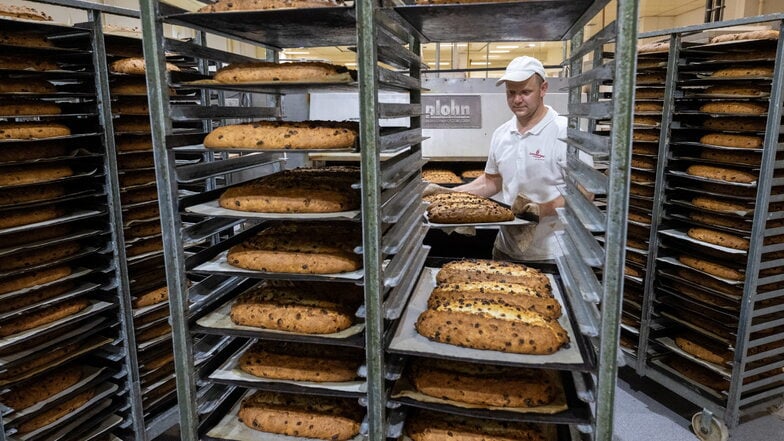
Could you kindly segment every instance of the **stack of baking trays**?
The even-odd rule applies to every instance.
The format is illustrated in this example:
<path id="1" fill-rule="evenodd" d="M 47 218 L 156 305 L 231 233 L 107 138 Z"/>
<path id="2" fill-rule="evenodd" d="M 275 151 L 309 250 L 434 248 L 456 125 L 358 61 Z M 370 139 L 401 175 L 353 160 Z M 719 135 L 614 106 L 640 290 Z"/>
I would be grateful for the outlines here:
<path id="1" fill-rule="evenodd" d="M 0 202 L 0 399 L 5 439 L 22 440 L 52 439 L 73 440 L 93 440 L 119 423 L 122 418 L 113 414 L 121 404 L 116 398 L 117 385 L 108 380 L 122 369 L 106 355 L 115 351 L 117 310 L 110 300 L 115 293 L 112 282 L 113 272 L 104 176 L 104 150 L 97 116 L 95 84 L 87 33 L 58 25 L 27 20 L 1 19 L 0 24 Z"/>
<path id="2" fill-rule="evenodd" d="M 144 63 L 141 40 L 125 33 L 110 31 L 104 34 L 110 73 L 110 89 L 123 224 L 123 232 L 128 270 L 129 287 L 132 298 L 133 318 L 142 402 L 146 421 L 175 405 L 175 385 L 171 327 L 169 323 L 169 306 L 163 257 L 163 249 L 152 141 Z M 180 71 L 178 66 L 167 63 L 167 71 Z M 179 134 L 189 129 L 175 128 L 175 133 Z"/>
<path id="3" fill-rule="evenodd" d="M 780 294 L 782 266 L 776 259 L 782 259 L 782 186 L 781 155 L 777 155 L 772 178 L 769 182 L 760 182 L 759 178 L 778 32 L 765 33 L 715 37 L 709 42 L 684 49 L 677 86 L 683 95 L 676 102 L 666 181 L 665 219 L 660 229 L 661 247 L 658 258 L 654 311 L 663 318 L 666 332 L 656 338 L 667 356 L 655 361 L 672 373 L 697 384 L 704 392 L 722 401 L 729 387 L 738 330 L 738 323 L 748 268 L 759 268 L 758 285 L 750 290 L 754 295 L 749 304 L 754 309 L 748 346 L 745 350 L 745 370 L 740 376 L 747 391 L 762 390 L 781 381 L 770 376 L 781 375 L 782 341 L 774 325 L 780 319 L 783 301 Z M 764 186 L 771 189 L 771 203 L 763 237 L 752 239 L 750 233 L 754 222 L 766 222 L 753 216 L 756 193 Z M 750 266 L 749 248 L 751 240 L 763 240 L 761 263 Z M 778 138 L 780 133 L 767 133 Z"/>
<path id="4" fill-rule="evenodd" d="M 233 353 L 212 358 L 221 364 L 209 374 L 210 383 L 232 387 L 232 399 L 222 399 L 213 419 L 205 422 L 207 439 L 244 440 L 279 434 L 328 439 L 359 439 L 365 431 L 366 410 L 361 404 L 366 400 L 364 275 L 359 166 L 306 167 L 286 170 L 283 154 L 331 153 L 352 154 L 359 148 L 359 123 L 347 121 L 283 121 L 259 120 L 252 123 L 223 125 L 212 130 L 199 145 L 180 148 L 178 152 L 207 152 L 229 156 L 228 162 L 254 161 L 255 178 L 238 175 L 243 182 L 194 195 L 180 202 L 186 216 L 198 216 L 214 223 L 225 219 L 244 224 L 245 229 L 188 259 L 187 271 L 235 288 L 225 293 L 203 292 L 210 303 L 197 311 L 191 310 L 195 323 L 192 332 L 233 337 Z M 384 318 L 393 319 L 400 315 L 406 297 L 411 291 L 428 252 L 421 242 L 428 228 L 422 223 L 424 208 L 422 202 L 421 157 L 400 155 L 412 141 L 384 140 L 395 128 L 381 132 L 384 153 L 391 153 L 380 174 L 382 235 L 383 283 Z M 266 93 L 300 93 L 315 89 L 356 91 L 355 72 L 344 67 L 311 62 L 277 63 L 259 62 L 225 66 L 211 80 L 182 83 L 184 87 Z M 249 107 L 248 116 L 279 116 L 279 108 Z M 217 112 L 211 119 L 227 119 Z M 327 77 L 317 72 L 326 70 L 333 74 Z"/>
<path id="5" fill-rule="evenodd" d="M 638 46 L 638 61 L 637 68 L 633 126 L 633 139 L 627 239 L 623 309 L 621 328 L 621 347 L 636 356 L 642 310 L 644 283 L 648 258 L 652 211 L 654 202 L 655 185 L 666 78 L 669 42 L 652 42 Z"/>
<path id="6" fill-rule="evenodd" d="M 587 372 L 593 362 L 585 339 L 574 326 L 558 277 L 519 264 L 481 259 L 464 259 L 447 262 L 441 268 L 425 267 L 389 345 L 389 352 L 406 355 L 404 367 L 395 384 L 391 397 L 393 405 L 402 407 L 407 415 L 405 435 L 415 440 L 432 439 L 426 433 L 485 433 L 501 434 L 516 439 L 574 439 L 569 428 L 589 424 L 592 414 L 584 401 L 586 381 L 582 370 Z"/>

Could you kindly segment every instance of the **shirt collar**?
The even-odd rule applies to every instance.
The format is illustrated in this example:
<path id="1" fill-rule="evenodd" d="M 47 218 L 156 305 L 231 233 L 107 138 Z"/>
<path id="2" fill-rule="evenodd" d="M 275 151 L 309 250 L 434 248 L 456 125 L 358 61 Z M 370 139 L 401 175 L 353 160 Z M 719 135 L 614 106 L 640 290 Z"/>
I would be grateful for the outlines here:
<path id="1" fill-rule="evenodd" d="M 547 111 L 544 117 L 533 127 L 521 135 L 529 134 L 536 135 L 540 134 L 543 129 L 554 120 L 558 113 L 548 105 L 545 105 Z M 511 128 L 511 132 L 515 133 L 519 133 L 517 130 L 517 125 L 516 118 L 514 115 L 511 120 L 512 122 Z"/>

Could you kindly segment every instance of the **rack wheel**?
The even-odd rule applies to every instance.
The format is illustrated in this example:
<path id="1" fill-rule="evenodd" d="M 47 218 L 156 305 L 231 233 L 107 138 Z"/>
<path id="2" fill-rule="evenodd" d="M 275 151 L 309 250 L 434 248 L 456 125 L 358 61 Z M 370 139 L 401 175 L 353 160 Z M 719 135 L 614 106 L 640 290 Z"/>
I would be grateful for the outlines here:
<path id="1" fill-rule="evenodd" d="M 692 417 L 692 430 L 700 441 L 727 441 L 729 436 L 728 430 L 726 424 L 713 416 L 709 413 L 699 412 Z"/>

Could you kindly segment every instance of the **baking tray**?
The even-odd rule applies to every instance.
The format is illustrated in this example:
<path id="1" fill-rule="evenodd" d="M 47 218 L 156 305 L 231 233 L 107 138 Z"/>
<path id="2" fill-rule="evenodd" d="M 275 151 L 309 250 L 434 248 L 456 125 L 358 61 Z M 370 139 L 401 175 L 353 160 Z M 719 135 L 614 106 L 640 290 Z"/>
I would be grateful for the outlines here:
<path id="1" fill-rule="evenodd" d="M 4 386 L 10 384 L 30 378 L 55 366 L 62 365 L 83 355 L 91 352 L 103 346 L 112 342 L 111 338 L 105 337 L 98 335 L 94 335 L 80 342 L 82 346 L 76 351 L 67 355 L 63 358 L 57 359 L 37 368 L 23 373 L 15 377 L 1 381 L 0 386 Z"/>
<path id="2" fill-rule="evenodd" d="M 685 318 L 664 309 L 659 309 L 658 312 L 661 316 L 679 324 L 694 331 L 704 335 L 723 342 L 729 345 L 734 341 L 736 332 L 732 329 L 725 327 L 721 328 L 722 336 L 711 330 L 709 330 L 696 324 L 694 317 Z M 718 327 L 722 325 L 717 324 L 714 322 Z M 710 319 L 702 319 L 706 321 Z"/>
<path id="3" fill-rule="evenodd" d="M 0 139 L 0 144 L 11 143 L 27 143 L 43 141 L 62 140 L 78 139 L 81 138 L 98 136 L 100 133 L 79 133 L 67 135 L 42 138 L 29 138 L 21 139 L 17 138 L 7 139 Z"/>
<path id="4" fill-rule="evenodd" d="M 667 181 L 666 186 L 666 190 L 675 191 L 687 192 L 688 194 L 707 195 L 736 200 L 749 203 L 755 201 L 756 197 L 754 196 L 742 196 L 723 193 L 719 193 L 701 188 L 689 187 L 680 186 Z M 724 181 L 710 181 L 711 183 L 724 184 L 730 184 Z M 691 177 L 691 174 L 686 176 Z"/>
<path id="5" fill-rule="evenodd" d="M 532 224 L 532 222 L 530 221 L 515 217 L 515 219 L 510 221 L 496 222 L 486 222 L 484 223 L 476 222 L 453 224 L 435 223 L 427 221 L 428 227 L 434 229 L 463 228 L 461 227 L 489 227 L 512 226 L 518 226 Z"/>
<path id="6" fill-rule="evenodd" d="M 210 152 L 243 153 L 257 152 L 274 153 L 315 153 L 336 152 L 341 153 L 354 152 L 358 152 L 359 148 L 358 144 L 354 147 L 338 149 L 255 149 L 233 148 L 207 148 L 202 144 L 188 146 L 176 147 L 172 149 L 174 152 L 191 153 L 197 153 L 202 154 Z"/>
<path id="7" fill-rule="evenodd" d="M 729 254 L 741 256 L 747 256 L 749 251 L 731 248 L 713 244 L 695 239 L 687 235 L 687 232 L 675 229 L 664 229 L 659 231 L 662 235 L 681 240 L 689 242 L 696 245 Z"/>
<path id="8" fill-rule="evenodd" d="M 2 338 L 0 338 L 0 348 L 5 348 L 33 337 L 44 332 L 58 328 L 82 318 L 94 315 L 114 307 L 111 303 L 93 300 L 89 306 L 75 314 L 68 316 L 45 325 L 36 327 L 25 331 Z"/>
<path id="9" fill-rule="evenodd" d="M 330 82 L 296 81 L 254 82 L 252 83 L 225 83 L 210 79 L 204 79 L 202 80 L 191 81 L 172 84 L 176 87 L 199 88 L 205 89 L 232 91 L 250 93 L 277 94 L 296 94 L 307 93 L 312 91 L 325 92 L 356 92 L 358 89 L 358 81 L 352 80 Z"/>
<path id="10" fill-rule="evenodd" d="M 43 434 L 74 419 L 77 416 L 91 409 L 106 398 L 112 395 L 118 390 L 119 386 L 115 384 L 107 382 L 97 386 L 94 396 L 89 400 L 77 409 L 67 414 L 45 426 L 31 432 L 19 436 L 15 433 L 7 438 L 10 440 L 27 441 L 39 438 Z M 8 430 L 10 433 L 13 429 Z"/>
<path id="11" fill-rule="evenodd" d="M 588 424 L 590 420 L 590 411 L 586 403 L 580 401 L 576 395 L 571 375 L 562 375 L 555 370 L 554 373 L 558 377 L 555 401 L 547 405 L 524 408 L 485 406 L 460 402 L 427 395 L 418 392 L 405 376 L 398 380 L 393 387 L 390 398 L 394 402 L 424 409 L 477 418 L 498 419 L 515 421 L 538 422 L 561 424 Z"/>
<path id="12" fill-rule="evenodd" d="M 666 363 L 666 358 L 672 356 L 670 353 L 668 356 L 652 358 L 650 362 L 655 366 L 673 376 L 679 378 L 693 389 L 697 389 L 701 392 L 708 395 L 717 400 L 723 401 L 727 399 L 726 392 L 713 389 L 689 379 Z"/>
<path id="13" fill-rule="evenodd" d="M 219 367 L 208 376 L 213 382 L 249 388 L 273 390 L 277 390 L 282 392 L 309 393 L 322 395 L 345 396 L 360 396 L 366 393 L 366 382 L 361 380 L 342 382 L 317 382 L 271 379 L 254 376 L 243 371 L 237 367 L 238 360 L 247 349 L 256 342 L 250 341 Z"/>
<path id="14" fill-rule="evenodd" d="M 698 142 L 686 141 L 680 141 L 676 142 L 672 142 L 671 145 L 673 147 L 680 146 L 680 145 L 714 149 L 717 150 L 723 150 L 735 152 L 745 152 L 762 153 L 764 149 L 760 148 L 746 148 L 730 147 L 710 144 L 706 144 Z M 730 131 L 722 131 L 722 133 L 730 133 Z M 748 133 L 748 131 L 744 131 L 743 133 Z"/>
<path id="15" fill-rule="evenodd" d="M 4 185 L 0 186 L 0 191 L 22 187 L 28 187 L 28 186 L 45 184 L 66 182 L 77 179 L 89 176 L 95 175 L 98 169 L 93 169 L 87 171 L 77 172 L 72 175 L 54 179 L 29 183 L 10 185 Z M 2 172 L 2 168 L 0 168 L 0 172 Z"/>
<path id="16" fill-rule="evenodd" d="M 185 208 L 185 212 L 214 217 L 245 218 L 281 220 L 355 220 L 359 219 L 361 210 L 353 210 L 331 213 L 276 213 L 254 212 L 234 210 L 224 208 L 219 205 L 218 199 Z"/>
<path id="17" fill-rule="evenodd" d="M 71 330 L 51 337 L 51 338 L 35 347 L 21 349 L 17 352 L 11 353 L 6 355 L 0 356 L 0 371 L 5 371 L 10 367 L 14 366 L 18 361 L 37 352 L 48 348 L 66 340 L 74 338 L 76 340 L 83 339 L 101 330 L 100 325 L 105 322 L 105 318 L 99 317 L 94 320 Z"/>
<path id="18" fill-rule="evenodd" d="M 53 401 L 66 395 L 70 395 L 76 391 L 84 388 L 84 386 L 95 381 L 100 376 L 108 370 L 104 367 L 101 368 L 88 365 L 82 365 L 82 375 L 79 381 L 73 385 L 29 407 L 22 409 L 15 410 L 7 416 L 3 416 L 3 424 L 5 426 L 17 419 L 38 412 L 45 406 Z"/>
<path id="19" fill-rule="evenodd" d="M 675 176 L 686 178 L 698 181 L 705 182 L 720 184 L 725 184 L 729 186 L 736 186 L 749 188 L 753 188 L 757 186 L 757 182 L 756 180 L 750 183 L 741 183 L 725 181 L 716 179 L 712 179 L 699 176 L 690 175 L 684 171 L 676 170 L 669 170 L 668 174 Z"/>
<path id="20" fill-rule="evenodd" d="M 683 264 L 675 258 L 667 256 L 661 256 L 657 257 L 657 261 L 664 262 L 678 267 L 685 268 L 695 271 L 701 274 L 715 279 L 724 282 L 728 284 L 742 286 L 744 283 L 744 281 L 739 281 L 721 278 L 695 269 Z"/>
<path id="21" fill-rule="evenodd" d="M 204 439 L 210 441 L 258 441 L 263 439 L 265 441 L 313 441 L 313 438 L 307 438 L 292 436 L 280 435 L 272 433 L 255 430 L 248 427 L 238 420 L 238 414 L 242 401 L 248 396 L 255 392 L 250 390 L 240 398 L 222 419 L 204 435 Z M 361 441 L 368 438 L 360 433 L 355 437 L 347 441 Z M 366 423 L 363 421 L 362 426 L 364 427 Z"/>
<path id="22" fill-rule="evenodd" d="M 83 230 L 81 231 L 75 232 L 60 236 L 43 240 L 16 245 L 6 248 L 0 248 L 0 257 L 20 252 L 32 250 L 51 246 L 66 242 L 93 237 L 97 237 L 108 232 L 104 231 L 98 230 Z"/>
<path id="23" fill-rule="evenodd" d="M 364 270 L 362 269 L 344 273 L 322 274 L 277 273 L 251 270 L 241 268 L 230 265 L 227 261 L 227 250 L 221 252 L 209 260 L 194 267 L 192 271 L 196 273 L 207 274 L 213 274 L 262 278 L 281 278 L 301 280 L 325 280 L 360 281 L 364 276 Z"/>
<path id="24" fill-rule="evenodd" d="M 5 272 L 0 272 L 0 277 L 8 277 L 22 274 L 26 272 L 57 266 L 61 264 L 77 260 L 99 251 L 97 247 L 88 247 L 83 247 L 76 253 L 59 259 L 55 261 L 51 261 L 32 266 L 25 267 L 12 270 Z"/>
<path id="25" fill-rule="evenodd" d="M 49 306 L 56 302 L 59 302 L 78 297 L 91 292 L 100 287 L 100 285 L 89 282 L 85 282 L 69 291 L 27 306 L 0 314 L 0 321 L 1 321 L 13 318 L 19 314 L 26 313 Z"/>
<path id="26" fill-rule="evenodd" d="M 230 314 L 233 298 L 216 310 L 207 314 L 196 321 L 200 331 L 205 332 L 253 338 L 268 338 L 278 340 L 285 340 L 309 342 L 328 341 L 335 344 L 346 344 L 352 346 L 356 343 L 360 343 L 359 347 L 364 347 L 364 322 L 356 323 L 350 327 L 340 332 L 328 334 L 308 334 L 298 333 L 238 325 L 231 320 Z"/>
<path id="27" fill-rule="evenodd" d="M 93 272 L 95 270 L 81 267 L 72 269 L 71 274 L 62 278 L 46 283 L 25 288 L 18 290 L 5 293 L 0 296 L 0 301 L 7 300 L 7 299 L 22 295 L 26 295 L 40 288 L 42 288 L 55 285 L 65 281 L 75 280 Z M 2 365 L 2 357 L 0 357 L 0 365 Z"/>
<path id="28" fill-rule="evenodd" d="M 537 355 L 508 353 L 497 351 L 468 348 L 432 341 L 419 334 L 415 328 L 415 323 L 420 314 L 426 309 L 429 297 L 436 284 L 436 276 L 438 268 L 424 267 L 408 305 L 399 322 L 388 348 L 390 352 L 412 355 L 472 361 L 484 361 L 492 363 L 538 367 L 567 368 L 584 368 L 586 362 L 581 352 L 580 345 L 582 341 L 572 326 L 563 296 L 559 286 L 552 275 L 548 275 L 553 291 L 554 296 L 562 306 L 564 313 L 558 320 L 570 338 L 570 343 L 555 353 L 548 355 Z"/>

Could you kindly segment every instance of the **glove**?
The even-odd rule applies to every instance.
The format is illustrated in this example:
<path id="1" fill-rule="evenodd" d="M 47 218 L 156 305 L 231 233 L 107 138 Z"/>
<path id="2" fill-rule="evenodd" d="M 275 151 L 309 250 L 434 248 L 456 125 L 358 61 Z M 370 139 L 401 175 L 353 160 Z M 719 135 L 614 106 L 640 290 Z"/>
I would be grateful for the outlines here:
<path id="1" fill-rule="evenodd" d="M 517 217 L 537 223 L 539 222 L 541 209 L 539 204 L 533 202 L 528 196 L 523 193 L 519 193 L 516 197 L 511 206 L 511 209 Z"/>
<path id="2" fill-rule="evenodd" d="M 432 183 L 428 183 L 424 190 L 422 195 L 425 196 L 435 195 L 438 194 L 454 192 L 454 190 Z"/>

